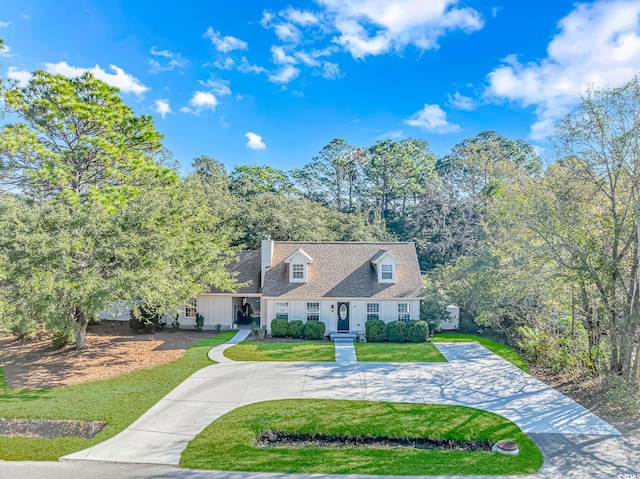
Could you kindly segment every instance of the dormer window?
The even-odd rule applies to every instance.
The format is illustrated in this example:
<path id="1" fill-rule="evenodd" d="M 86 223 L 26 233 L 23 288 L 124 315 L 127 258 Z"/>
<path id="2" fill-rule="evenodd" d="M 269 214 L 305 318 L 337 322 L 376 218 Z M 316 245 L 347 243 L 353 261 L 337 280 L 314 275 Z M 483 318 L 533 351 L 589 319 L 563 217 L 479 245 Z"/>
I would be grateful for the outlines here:
<path id="1" fill-rule="evenodd" d="M 392 264 L 382 264 L 381 267 L 381 279 L 384 280 L 393 280 L 394 278 L 394 265 Z"/>
<path id="2" fill-rule="evenodd" d="M 296 263 L 291 265 L 292 271 L 292 279 L 297 280 L 295 279 L 302 280 L 303 280 L 305 276 L 304 272 L 305 266 L 304 264 L 300 264 Z"/>
<path id="3" fill-rule="evenodd" d="M 308 274 L 309 264 L 313 262 L 313 260 L 303 249 L 299 249 L 283 261 L 289 265 L 289 283 L 306 283 Z"/>
<path id="4" fill-rule="evenodd" d="M 378 279 L 378 283 L 396 283 L 396 274 L 397 266 L 400 262 L 398 257 L 389 251 L 383 250 L 378 253 L 371 261 L 377 273 Z"/>

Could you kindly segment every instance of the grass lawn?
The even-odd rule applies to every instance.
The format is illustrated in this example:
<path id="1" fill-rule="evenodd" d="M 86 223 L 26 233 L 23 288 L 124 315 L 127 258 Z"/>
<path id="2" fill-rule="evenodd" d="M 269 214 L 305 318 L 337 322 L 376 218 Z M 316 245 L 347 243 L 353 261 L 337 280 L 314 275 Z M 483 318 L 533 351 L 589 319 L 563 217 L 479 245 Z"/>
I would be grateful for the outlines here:
<path id="1" fill-rule="evenodd" d="M 66 419 L 107 422 L 107 427 L 90 440 L 72 437 L 48 439 L 12 437 L 0 437 L 0 460 L 56 460 L 61 456 L 86 448 L 112 437 L 127 427 L 159 400 L 194 372 L 203 367 L 213 363 L 206 356 L 211 347 L 224 343 L 236 335 L 234 331 L 207 338 L 192 345 L 179 360 L 151 368 L 133 372 L 110 379 L 77 385 L 43 389 L 13 389 L 7 386 L 0 367 L 0 418 L 43 419 Z"/>
<path id="2" fill-rule="evenodd" d="M 433 342 L 477 342 L 504 359 L 529 374 L 529 369 L 523 358 L 511 347 L 490 339 L 468 334 L 452 333 L 436 333 L 434 337 L 430 340 Z"/>
<path id="3" fill-rule="evenodd" d="M 238 361 L 311 361 L 331 362 L 335 361 L 335 348 L 333 342 L 313 342 L 309 341 L 289 342 L 272 342 L 250 341 L 244 341 L 225 350 L 224 354 L 227 358 Z"/>
<path id="4" fill-rule="evenodd" d="M 433 344 L 429 343 L 376 343 L 372 342 L 368 343 L 359 343 L 354 343 L 358 362 L 446 362 L 446 360 Z"/>
<path id="5" fill-rule="evenodd" d="M 513 422 L 495 414 L 461 406 L 429 405 L 332 400 L 284 400 L 258 403 L 239 408 L 219 418 L 191 441 L 181 457 L 180 467 L 201 469 L 298 473 L 415 475 L 476 474 L 493 475 L 534 473 L 542 465 L 543 457 L 535 445 Z M 255 447 L 255 439 L 258 434 L 267 431 L 346 435 L 439 438 L 496 441 L 502 439 L 516 440 L 520 449 L 519 456 L 507 456 L 497 453 L 478 451 L 441 451 L 405 448 L 325 447 Z"/>

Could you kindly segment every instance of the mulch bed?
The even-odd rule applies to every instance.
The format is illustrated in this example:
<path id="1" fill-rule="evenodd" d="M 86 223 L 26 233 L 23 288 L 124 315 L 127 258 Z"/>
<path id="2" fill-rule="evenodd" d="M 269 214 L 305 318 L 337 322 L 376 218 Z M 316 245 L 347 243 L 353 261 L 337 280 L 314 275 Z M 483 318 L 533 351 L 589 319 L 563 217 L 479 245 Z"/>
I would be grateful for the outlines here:
<path id="1" fill-rule="evenodd" d="M 261 432 L 256 439 L 256 445 L 266 447 L 397 447 L 457 451 L 490 451 L 493 444 L 489 441 L 469 441 L 444 439 L 406 438 L 396 438 L 383 436 L 377 437 L 369 436 L 347 435 L 303 434 L 297 433 L 275 432 Z"/>
<path id="2" fill-rule="evenodd" d="M 49 420 L 35 419 L 31 420 L 23 419 L 10 419 L 0 418 L 0 436 L 39 438 L 72 437 L 78 437 L 86 439 L 91 439 L 108 425 L 104 422 L 94 421 L 54 420 Z"/>

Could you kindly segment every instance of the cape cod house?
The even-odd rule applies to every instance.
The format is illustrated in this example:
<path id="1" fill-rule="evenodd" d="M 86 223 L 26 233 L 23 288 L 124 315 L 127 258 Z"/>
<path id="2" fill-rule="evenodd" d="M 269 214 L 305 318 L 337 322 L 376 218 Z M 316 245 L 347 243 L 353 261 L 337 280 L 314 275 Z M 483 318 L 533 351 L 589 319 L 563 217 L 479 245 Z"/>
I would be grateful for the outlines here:
<path id="1" fill-rule="evenodd" d="M 246 284 L 233 293 L 213 289 L 197 296 L 185 310 L 180 321 L 183 325 L 192 325 L 197 312 L 204 317 L 206 329 L 221 323 L 223 328 L 233 328 L 238 323 L 254 321 L 267 330 L 273 318 L 308 321 L 317 320 L 324 322 L 327 332 L 364 332 L 366 319 L 381 319 L 385 321 L 419 319 L 423 286 L 414 243 L 391 242 L 385 243 L 361 242 L 302 242 L 274 241 L 268 238 L 262 241 L 261 250 L 242 251 L 229 267 L 239 283 Z"/>

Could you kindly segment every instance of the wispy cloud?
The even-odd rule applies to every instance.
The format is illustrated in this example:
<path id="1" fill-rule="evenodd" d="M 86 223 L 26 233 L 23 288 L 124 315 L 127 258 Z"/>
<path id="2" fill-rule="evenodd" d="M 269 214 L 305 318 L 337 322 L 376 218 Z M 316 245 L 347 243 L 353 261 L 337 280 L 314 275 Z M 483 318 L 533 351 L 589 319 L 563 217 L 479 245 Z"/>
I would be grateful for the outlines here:
<path id="1" fill-rule="evenodd" d="M 236 37 L 230 36 L 222 36 L 220 32 L 214 31 L 212 27 L 208 27 L 204 35 L 204 37 L 209 39 L 216 48 L 216 50 L 222 53 L 227 53 L 236 50 L 246 50 L 248 47 L 248 43 Z"/>
<path id="2" fill-rule="evenodd" d="M 276 72 L 267 76 L 270 82 L 284 84 L 288 83 L 297 77 L 300 73 L 299 69 L 292 65 L 288 65 Z"/>
<path id="3" fill-rule="evenodd" d="M 112 86 L 117 87 L 122 93 L 131 93 L 140 96 L 147 92 L 150 89 L 132 75 L 115 65 L 110 65 L 110 70 L 114 73 L 108 73 L 98 65 L 91 68 L 78 67 L 70 65 L 63 61 L 56 63 L 45 63 L 45 70 L 50 73 L 57 74 L 72 78 L 80 76 L 86 72 L 90 72 L 98 79 Z"/>
<path id="4" fill-rule="evenodd" d="M 155 111 L 159 114 L 160 114 L 163 119 L 165 118 L 167 114 L 173 113 L 170 106 L 170 103 L 168 99 L 157 99 L 154 104 L 154 111 Z"/>
<path id="5" fill-rule="evenodd" d="M 476 101 L 472 97 L 464 96 L 457 91 L 452 95 L 448 94 L 448 105 L 455 109 L 459 110 L 468 111 L 472 111 L 476 109 L 478 105 Z"/>
<path id="6" fill-rule="evenodd" d="M 150 67 L 151 65 L 150 73 L 158 73 L 164 71 L 171 71 L 177 68 L 182 68 L 187 64 L 187 60 L 182 57 L 180 53 L 175 53 L 169 50 L 159 50 L 156 46 L 152 46 L 150 53 L 154 58 L 148 60 Z"/>

